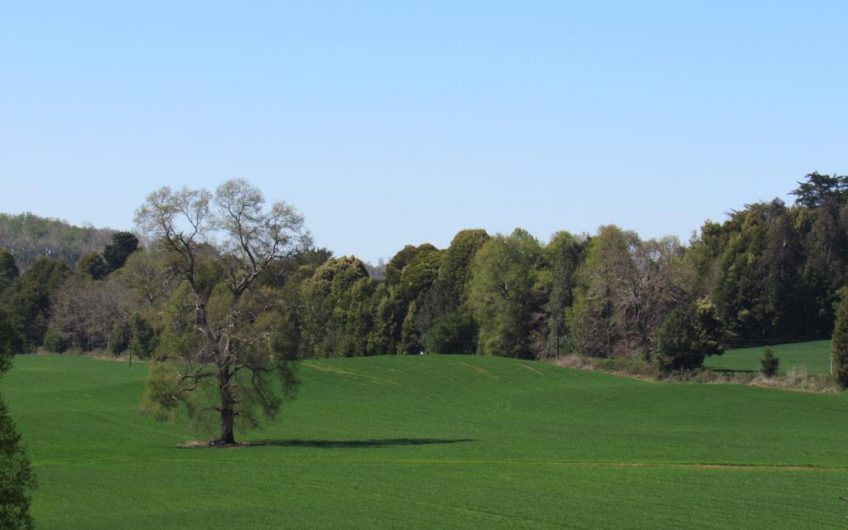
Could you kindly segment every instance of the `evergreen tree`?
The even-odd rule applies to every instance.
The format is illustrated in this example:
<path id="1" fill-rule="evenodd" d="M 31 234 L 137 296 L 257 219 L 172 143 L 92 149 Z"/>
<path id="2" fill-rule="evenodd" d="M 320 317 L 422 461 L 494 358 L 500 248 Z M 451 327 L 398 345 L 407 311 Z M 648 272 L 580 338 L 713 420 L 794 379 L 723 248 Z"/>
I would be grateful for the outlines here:
<path id="1" fill-rule="evenodd" d="M 415 329 L 417 316 L 409 314 L 411 304 L 425 295 L 437 278 L 441 261 L 441 254 L 433 245 L 427 243 L 417 246 L 407 245 L 386 264 L 385 273 L 385 280 L 375 292 L 373 300 L 374 314 L 373 329 L 368 341 L 369 352 L 380 353 L 404 353 L 421 350 L 420 338 L 422 334 L 419 329 Z M 404 321 L 407 321 L 407 339 L 417 338 L 409 343 L 402 342 Z"/>
<path id="2" fill-rule="evenodd" d="M 770 348 L 766 348 L 763 356 L 761 360 L 761 373 L 768 378 L 770 378 L 777 374 L 779 366 L 779 358 L 776 357 Z"/>
<path id="3" fill-rule="evenodd" d="M 832 372 L 843 387 L 848 387 L 848 289 L 843 288 L 840 292 L 840 296 L 836 311 L 836 321 L 832 341 L 832 355 L 831 360 Z"/>
<path id="4" fill-rule="evenodd" d="M 301 334 L 301 351 L 311 357 L 359 356 L 368 354 L 368 338 L 373 326 L 372 294 L 375 284 L 361 261 L 353 257 L 343 257 L 327 261 L 315 270 L 313 275 L 302 282 L 301 293 L 303 304 Z"/>
<path id="5" fill-rule="evenodd" d="M 30 492 L 35 486 L 35 478 L 29 461 L 24 451 L 19 433 L 0 394 L 0 528 L 13 530 L 34 528 L 30 512 Z M 5 316 L 0 312 L 0 377 L 10 366 L 12 329 Z"/>
<path id="6" fill-rule="evenodd" d="M 140 359 L 148 359 L 154 351 L 156 346 L 156 335 L 152 326 L 139 314 L 136 313 L 131 316 L 129 324 L 129 341 L 127 345 L 127 349 L 131 356 Z"/>
<path id="7" fill-rule="evenodd" d="M 137 238 L 134 234 L 127 232 L 117 232 L 112 235 L 112 243 L 105 246 L 103 253 L 103 257 L 110 271 L 114 271 L 122 267 L 130 255 L 138 248 L 139 242 Z"/>
<path id="8" fill-rule="evenodd" d="M 47 258 L 38 258 L 10 287 L 6 293 L 6 308 L 14 330 L 14 350 L 18 352 L 35 350 L 42 345 L 51 315 L 53 299 L 70 273 L 68 267 L 62 262 Z"/>
<path id="9" fill-rule="evenodd" d="M 35 487 L 35 477 L 21 442 L 21 438 L 11 417 L 2 396 L 0 396 L 0 528 L 7 529 L 26 529 L 33 528 L 33 522 L 29 512 L 30 502 L 29 492 Z"/>
<path id="10" fill-rule="evenodd" d="M 19 270 L 14 258 L 10 252 L 4 248 L 0 247 L 0 294 L 19 276 Z"/>
<path id="11" fill-rule="evenodd" d="M 120 319 L 115 321 L 110 332 L 109 339 L 109 350 L 116 356 L 121 354 L 127 350 L 130 343 L 132 330 L 129 323 L 124 319 Z"/>
<path id="12" fill-rule="evenodd" d="M 468 288 L 472 275 L 472 267 L 474 259 L 481 247 L 490 239 L 485 230 L 479 229 L 466 229 L 457 233 L 442 256 L 438 277 L 428 291 L 421 296 L 417 308 L 417 327 L 422 337 L 424 351 L 439 353 L 474 353 L 477 348 L 477 327 L 468 304 Z"/>
<path id="13" fill-rule="evenodd" d="M 796 197 L 796 203 L 807 208 L 817 208 L 830 199 L 841 204 L 845 202 L 848 197 L 848 177 L 835 175 L 824 175 L 817 172 L 813 172 L 805 176 L 806 180 L 798 183 L 799 187 L 790 193 Z"/>
<path id="14" fill-rule="evenodd" d="M 94 280 L 99 280 L 104 278 L 108 275 L 110 271 L 109 267 L 100 254 L 95 252 L 89 252 L 81 257 L 80 261 L 77 267 L 79 274 Z"/>
<path id="15" fill-rule="evenodd" d="M 723 353 L 719 340 L 722 334 L 720 323 L 716 316 L 715 306 L 708 300 L 702 299 L 695 304 L 681 307 L 669 313 L 657 332 L 657 347 L 655 362 L 662 372 L 666 373 L 682 370 L 693 370 L 701 367 L 706 356 Z"/>

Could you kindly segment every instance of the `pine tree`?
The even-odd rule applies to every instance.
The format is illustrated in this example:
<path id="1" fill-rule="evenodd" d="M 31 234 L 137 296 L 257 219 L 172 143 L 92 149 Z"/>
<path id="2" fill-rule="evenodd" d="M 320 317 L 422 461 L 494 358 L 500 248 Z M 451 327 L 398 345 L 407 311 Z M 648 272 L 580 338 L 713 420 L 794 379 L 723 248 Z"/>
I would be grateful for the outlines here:
<path id="1" fill-rule="evenodd" d="M 777 374 L 779 367 L 779 358 L 775 356 L 773 352 L 770 348 L 765 348 L 763 356 L 761 360 L 761 372 L 765 377 L 771 378 Z"/>

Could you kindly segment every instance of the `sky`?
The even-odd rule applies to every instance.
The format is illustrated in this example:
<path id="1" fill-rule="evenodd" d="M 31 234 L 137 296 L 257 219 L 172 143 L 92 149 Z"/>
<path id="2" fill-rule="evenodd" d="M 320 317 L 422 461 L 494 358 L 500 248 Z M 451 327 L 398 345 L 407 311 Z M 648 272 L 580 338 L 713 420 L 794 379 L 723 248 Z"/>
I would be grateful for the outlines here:
<path id="1" fill-rule="evenodd" d="M 536 2 L 383 1 L 231 2 L 15 2 L 0 0 L 0 212 L 28 212 L 93 226 L 133 229 L 133 212 L 150 192 L 162 186 L 212 189 L 230 178 L 244 178 L 261 189 L 269 201 L 285 200 L 303 213 L 317 245 L 372 261 L 390 257 L 406 244 L 429 242 L 444 248 L 459 229 L 482 227 L 492 233 L 523 227 L 545 242 L 554 231 L 593 232 L 602 224 L 617 224 L 648 237 L 677 234 L 684 242 L 708 219 L 721 221 L 727 212 L 757 201 L 784 198 L 808 172 L 848 174 L 848 3 L 841 1 Z"/>

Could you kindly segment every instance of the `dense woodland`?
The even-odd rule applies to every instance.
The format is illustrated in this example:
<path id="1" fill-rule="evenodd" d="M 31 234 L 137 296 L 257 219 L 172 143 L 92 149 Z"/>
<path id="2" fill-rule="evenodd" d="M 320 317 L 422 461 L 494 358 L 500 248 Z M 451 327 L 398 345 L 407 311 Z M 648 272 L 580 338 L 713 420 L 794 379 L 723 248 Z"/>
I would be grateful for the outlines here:
<path id="1" fill-rule="evenodd" d="M 641 356 L 667 370 L 699 367 L 705 355 L 718 353 L 724 345 L 759 344 L 830 337 L 839 290 L 845 285 L 848 262 L 848 177 L 811 173 L 793 190 L 794 204 L 773 201 L 748 205 L 721 222 L 707 221 L 687 245 L 672 237 L 644 240 L 636 233 L 613 225 L 600 227 L 594 235 L 559 232 L 542 242 L 521 228 L 505 236 L 474 229 L 459 231 L 445 250 L 429 244 L 407 245 L 379 269 L 350 256 L 335 257 L 330 250 L 307 246 L 270 265 L 257 280 L 266 298 L 274 299 L 274 341 L 300 358 L 387 354 L 458 353 L 546 359 L 572 352 L 595 357 Z M 8 249 L 0 249 L 0 321 L 11 328 L 15 351 L 106 351 L 147 359 L 159 349 L 172 347 L 173 331 L 186 324 L 184 280 L 172 274 L 175 257 L 160 240 L 140 247 L 136 235 L 124 232 L 92 232 L 88 229 L 56 229 L 53 222 L 3 216 L 0 233 Z M 211 265 L 198 271 L 210 293 L 222 282 L 226 272 Z M 54 229 L 43 231 L 40 241 L 52 240 L 50 248 L 22 242 L 39 240 L 30 224 Z M 109 239 L 95 250 L 81 251 L 105 233 Z M 203 251 L 210 255 L 221 251 L 211 246 Z"/>
<path id="2" fill-rule="evenodd" d="M 51 257 L 65 262 L 70 265 L 76 264 L 82 255 L 94 251 L 100 251 L 110 240 L 113 230 L 74 226 L 56 219 L 43 218 L 29 213 L 14 215 L 0 213 L 0 248 L 4 248 L 14 255 L 18 267 L 25 270 L 38 257 Z"/>

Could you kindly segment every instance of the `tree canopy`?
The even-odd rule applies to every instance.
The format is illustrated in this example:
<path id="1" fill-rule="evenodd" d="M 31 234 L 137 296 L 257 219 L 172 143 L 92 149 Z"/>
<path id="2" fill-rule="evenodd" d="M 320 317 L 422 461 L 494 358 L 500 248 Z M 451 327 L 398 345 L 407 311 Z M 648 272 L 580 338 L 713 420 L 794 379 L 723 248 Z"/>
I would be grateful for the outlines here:
<path id="1" fill-rule="evenodd" d="M 30 213 L 15 215 L 0 213 L 0 247 L 5 248 L 13 254 L 21 270 L 26 270 L 38 257 L 48 257 L 62 261 L 70 268 L 77 263 L 82 255 L 88 252 L 99 251 L 109 241 L 113 230 L 74 226 L 61 220 L 40 217 Z"/>
<path id="2" fill-rule="evenodd" d="M 776 200 L 750 204 L 719 222 L 707 221 L 685 246 L 674 237 L 643 239 L 634 232 L 610 224 L 591 234 L 556 233 L 545 243 L 519 228 L 506 236 L 473 229 L 459 231 L 445 250 L 428 243 L 404 246 L 383 266 L 374 267 L 352 256 L 335 258 L 330 250 L 312 247 L 297 213 L 285 204 L 266 207 L 260 193 L 242 181 L 232 181 L 213 193 L 203 190 L 158 190 L 138 212 L 138 226 L 148 244 L 140 248 L 135 234 L 110 231 L 108 242 L 81 255 L 73 270 L 60 260 L 42 257 L 19 270 L 15 252 L 0 250 L 0 301 L 12 326 L 15 350 L 100 350 L 159 358 L 165 374 L 198 372 L 198 380 L 186 375 L 181 385 L 212 384 L 217 375 L 201 375 L 215 358 L 234 369 L 238 353 L 223 354 L 230 326 L 258 333 L 295 357 L 328 357 L 385 354 L 456 353 L 545 358 L 571 353 L 600 357 L 641 357 L 662 367 L 689 367 L 689 362 L 669 361 L 669 354 L 681 350 L 662 328 L 693 330 L 703 307 L 708 307 L 721 336 L 712 339 L 721 346 L 761 344 L 828 337 L 833 332 L 839 291 L 848 283 L 848 210 L 846 177 L 809 173 L 794 192 L 795 205 Z M 171 412 L 191 394 L 179 385 L 147 402 L 158 413 Z M 680 338 L 692 354 L 716 352 L 691 336 Z M 248 340 L 239 338 L 238 347 L 259 348 Z M 192 359 L 191 371 L 176 367 Z"/>
<path id="3" fill-rule="evenodd" d="M 174 191 L 167 187 L 154 191 L 136 213 L 136 223 L 140 229 L 163 246 L 177 285 L 170 297 L 160 344 L 155 353 L 146 392 L 146 410 L 159 418 L 174 417 L 180 405 L 184 405 L 191 418 L 200 426 L 218 417 L 219 436 L 212 445 L 230 445 L 235 443 L 235 424 L 256 425 L 260 414 L 273 418 L 284 398 L 294 393 L 296 352 L 291 346 L 282 343 L 279 331 L 281 316 L 274 287 L 261 281 L 263 274 L 274 264 L 309 246 L 310 238 L 303 226 L 303 218 L 289 205 L 278 201 L 267 208 L 261 192 L 242 180 L 231 180 L 219 186 L 214 194 L 202 189 Z M 276 374 L 282 394 L 274 391 L 272 374 Z"/>

